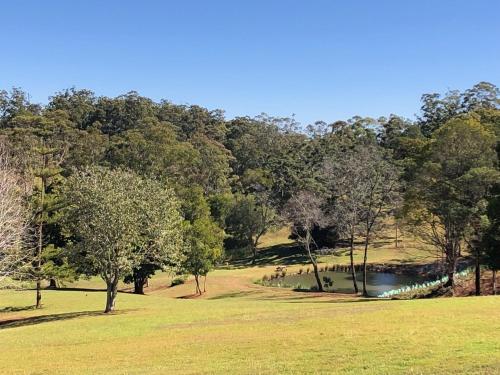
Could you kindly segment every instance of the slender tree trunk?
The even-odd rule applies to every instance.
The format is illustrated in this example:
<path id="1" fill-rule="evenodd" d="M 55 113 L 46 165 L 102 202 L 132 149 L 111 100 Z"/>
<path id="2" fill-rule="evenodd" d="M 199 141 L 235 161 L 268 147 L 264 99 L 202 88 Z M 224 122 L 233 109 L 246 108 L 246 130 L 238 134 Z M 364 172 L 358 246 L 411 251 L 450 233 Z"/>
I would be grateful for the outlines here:
<path id="1" fill-rule="evenodd" d="M 497 271 L 498 270 L 494 269 L 492 271 L 492 283 L 493 295 L 495 295 L 497 294 L 496 289 L 496 275 Z"/>
<path id="2" fill-rule="evenodd" d="M 118 279 L 116 276 L 114 279 L 110 280 L 106 280 L 107 286 L 106 297 L 107 295 L 105 311 L 103 312 L 108 313 L 114 311 L 115 307 L 115 303 L 117 292 Z"/>
<path id="3" fill-rule="evenodd" d="M 354 265 L 353 255 L 354 247 L 354 237 L 353 233 L 351 233 L 350 242 L 350 258 L 351 272 L 354 290 L 356 294 L 359 292 L 356 277 L 356 273 Z"/>
<path id="4" fill-rule="evenodd" d="M 206 283 L 207 275 L 204 275 L 204 286 L 203 284 L 204 287 L 203 291 L 205 294 L 206 290 Z"/>
<path id="5" fill-rule="evenodd" d="M 36 268 L 35 266 L 36 274 L 36 307 L 37 309 L 41 308 L 41 301 L 42 297 L 41 292 L 41 271 L 42 261 L 43 239 L 43 215 L 44 205 L 45 185 L 45 181 L 42 176 L 41 182 L 40 207 L 40 212 L 38 234 L 38 241 L 36 261 Z"/>
<path id="6" fill-rule="evenodd" d="M 312 264 L 315 277 L 317 283 L 318 291 L 320 292 L 324 292 L 323 286 L 320 279 L 317 263 L 311 252 L 310 245 L 310 233 L 306 233 L 306 242 L 305 244 L 307 253 Z"/>
<path id="7" fill-rule="evenodd" d="M 476 296 L 480 296 L 481 294 L 481 279 L 480 260 L 480 256 L 479 251 L 480 250 L 476 249 L 476 256 L 475 275 L 475 294 Z"/>
<path id="8" fill-rule="evenodd" d="M 255 246 L 252 241 L 252 265 L 255 265 L 256 262 L 257 252 L 256 246 Z"/>
<path id="9" fill-rule="evenodd" d="M 260 235 L 257 235 L 254 241 L 252 237 L 249 238 L 252 248 L 253 256 L 252 261 L 252 265 L 256 264 L 257 252 L 258 241 L 260 237 Z"/>
<path id="10" fill-rule="evenodd" d="M 455 281 L 454 276 L 456 271 L 458 256 L 456 255 L 460 253 L 455 249 L 455 247 L 452 243 L 445 246 L 448 246 L 445 250 L 446 262 L 446 274 L 448 277 L 448 281 L 443 285 L 446 287 L 450 287 L 454 292 L 455 286 Z"/>
<path id="11" fill-rule="evenodd" d="M 196 289 L 196 293 L 200 295 L 202 294 L 199 283 L 199 276 L 197 275 L 195 275 Z"/>
<path id="12" fill-rule="evenodd" d="M 365 239 L 364 253 L 363 264 L 363 296 L 368 297 L 367 286 L 367 256 L 369 240 L 369 231 L 367 231 Z"/>
<path id="13" fill-rule="evenodd" d="M 395 246 L 396 248 L 400 247 L 398 245 L 398 223 L 396 219 L 395 237 Z"/>

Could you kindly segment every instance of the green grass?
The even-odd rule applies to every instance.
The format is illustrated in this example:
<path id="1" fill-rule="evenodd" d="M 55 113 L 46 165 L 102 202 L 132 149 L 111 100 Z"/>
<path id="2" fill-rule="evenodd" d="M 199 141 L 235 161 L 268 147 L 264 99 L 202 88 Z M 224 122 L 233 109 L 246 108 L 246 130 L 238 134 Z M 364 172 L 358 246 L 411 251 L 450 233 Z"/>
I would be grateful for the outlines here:
<path id="1" fill-rule="evenodd" d="M 75 374 L 102 373 L 113 374 L 220 373 L 241 374 L 270 373 L 350 373 L 354 374 L 407 373 L 441 374 L 458 373 L 494 373 L 500 364 L 500 321 L 498 314 L 500 298 L 491 297 L 404 301 L 341 301 L 331 298 L 295 298 L 283 296 L 274 298 L 241 296 L 212 299 L 176 299 L 159 296 L 138 296 L 121 293 L 118 298 L 118 313 L 111 315 L 102 315 L 104 292 L 44 291 L 45 308 L 39 311 L 31 310 L 2 313 L 1 318 L 5 322 L 0 327 L 0 373 Z M 1 291 L 0 296 L 0 309 L 9 306 L 29 306 L 33 298 L 33 291 Z"/>
<path id="2" fill-rule="evenodd" d="M 303 267 L 303 259 L 289 245 L 275 246 L 263 251 L 260 264 L 250 267 L 244 263 L 211 272 L 207 282 L 208 291 L 203 298 L 193 298 L 194 288 L 193 281 L 169 289 L 170 275 L 162 273 L 153 278 L 145 296 L 122 293 L 118 295 L 117 312 L 110 315 L 102 314 L 106 294 L 91 290 L 105 287 L 98 277 L 68 285 L 84 290 L 43 291 L 43 310 L 33 310 L 34 291 L 0 290 L 0 374 L 282 374 L 448 374 L 452 373 L 495 374 L 500 367 L 500 296 L 398 301 L 377 300 L 331 294 L 302 293 L 256 285 L 253 281 L 273 272 L 276 264 L 289 262 L 294 267 Z M 397 262 L 405 262 L 406 256 L 389 244 L 374 248 L 374 259 L 393 259 Z M 279 243 L 279 235 L 275 235 L 267 243 Z M 347 256 L 337 255 L 341 260 L 333 263 L 345 262 Z"/>

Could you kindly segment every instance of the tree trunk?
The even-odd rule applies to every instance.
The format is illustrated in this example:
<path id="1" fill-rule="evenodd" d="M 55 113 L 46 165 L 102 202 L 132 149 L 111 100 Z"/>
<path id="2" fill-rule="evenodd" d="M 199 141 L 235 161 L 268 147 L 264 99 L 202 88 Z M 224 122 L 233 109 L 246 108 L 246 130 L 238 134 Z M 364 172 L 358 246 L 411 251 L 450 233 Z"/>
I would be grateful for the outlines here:
<path id="1" fill-rule="evenodd" d="M 396 220 L 395 235 L 395 247 L 398 248 L 398 223 Z"/>
<path id="2" fill-rule="evenodd" d="M 36 307 L 37 309 L 41 308 L 41 301 L 42 297 L 41 292 L 41 281 L 39 280 L 37 280 L 36 285 Z"/>
<path id="3" fill-rule="evenodd" d="M 134 294 L 144 294 L 144 286 L 146 281 L 144 278 L 137 275 L 134 278 Z"/>
<path id="4" fill-rule="evenodd" d="M 52 278 L 49 281 L 49 288 L 57 289 L 58 288 L 56 279 Z"/>
<path id="5" fill-rule="evenodd" d="M 492 283 L 493 295 L 494 295 L 498 294 L 496 292 L 496 274 L 497 270 L 495 269 L 493 269 L 492 272 Z"/>
<path id="6" fill-rule="evenodd" d="M 315 276 L 316 281 L 318 286 L 318 291 L 320 292 L 324 292 L 323 286 L 320 279 L 317 263 L 315 261 L 313 264 L 313 268 Z"/>
<path id="7" fill-rule="evenodd" d="M 207 275 L 204 275 L 204 286 L 203 284 L 204 287 L 203 291 L 205 294 L 206 290 L 206 283 Z"/>
<path id="8" fill-rule="evenodd" d="M 199 276 L 197 275 L 195 275 L 196 289 L 196 293 L 200 295 L 202 294 L 199 283 Z"/>
<path id="9" fill-rule="evenodd" d="M 317 263 L 311 252 L 310 247 L 310 237 L 311 239 L 310 233 L 306 233 L 306 241 L 305 245 L 307 253 L 312 264 L 315 277 L 317 283 L 318 291 L 320 292 L 324 292 L 323 286 L 321 282 L 317 265 Z"/>
<path id="10" fill-rule="evenodd" d="M 366 233 L 366 234 L 364 250 L 363 269 L 363 296 L 367 297 L 369 296 L 367 290 L 367 255 L 369 239 L 369 232 Z"/>
<path id="11" fill-rule="evenodd" d="M 106 280 L 107 286 L 107 292 L 106 290 L 107 297 L 105 311 L 103 312 L 108 313 L 114 311 L 115 307 L 115 301 L 117 293 L 118 278 L 114 278 L 113 280 Z"/>
<path id="12" fill-rule="evenodd" d="M 39 227 L 39 234 L 37 250 L 36 268 L 35 266 L 36 274 L 36 309 L 41 308 L 41 301 L 42 297 L 41 292 L 41 270 L 42 260 L 43 238 L 43 224 L 44 223 L 40 222 Z M 43 194 L 42 196 L 42 205 L 43 203 Z M 42 220 L 42 218 L 39 219 Z"/>
<path id="13" fill-rule="evenodd" d="M 350 245 L 350 258 L 351 272 L 354 290 L 356 294 L 359 292 L 356 277 L 356 273 L 354 265 L 353 255 L 354 245 L 354 236 L 351 232 Z"/>
<path id="14" fill-rule="evenodd" d="M 41 291 L 41 271 L 42 261 L 43 239 L 43 218 L 45 194 L 45 190 L 46 184 L 45 177 L 42 176 L 41 179 L 40 202 L 40 212 L 38 234 L 38 241 L 36 261 L 35 272 L 36 270 L 36 309 L 41 308 L 41 298 L 42 300 Z M 43 164 L 45 167 L 47 157 L 43 156 Z"/>
<path id="15" fill-rule="evenodd" d="M 260 235 L 257 235 L 254 241 L 252 237 L 250 237 L 250 241 L 252 248 L 253 254 L 252 265 L 256 264 L 257 252 L 258 241 L 260 237 Z"/>
<path id="16" fill-rule="evenodd" d="M 252 251 L 253 255 L 252 258 L 252 263 L 250 264 L 255 265 L 256 261 L 257 253 L 256 247 L 255 247 L 252 242 Z"/>
<path id="17" fill-rule="evenodd" d="M 475 275 L 475 294 L 476 296 L 480 296 L 481 294 L 481 284 L 480 286 L 481 280 L 480 262 L 480 258 L 478 248 L 476 251 L 476 256 Z"/>

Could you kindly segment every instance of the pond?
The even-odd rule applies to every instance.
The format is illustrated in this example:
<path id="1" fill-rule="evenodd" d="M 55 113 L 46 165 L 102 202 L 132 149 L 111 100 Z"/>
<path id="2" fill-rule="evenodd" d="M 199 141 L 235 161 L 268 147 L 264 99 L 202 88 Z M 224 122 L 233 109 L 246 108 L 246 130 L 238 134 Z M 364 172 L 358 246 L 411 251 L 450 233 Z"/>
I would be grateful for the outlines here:
<path id="1" fill-rule="evenodd" d="M 376 296 L 390 290 L 395 289 L 408 285 L 430 281 L 430 279 L 422 276 L 414 275 L 408 275 L 380 272 L 367 272 L 367 290 L 370 296 Z M 316 286 L 316 282 L 313 272 L 308 273 L 289 275 L 268 281 L 268 285 L 273 286 L 277 286 L 300 289 L 309 289 Z M 331 271 L 326 272 L 320 272 L 320 278 L 323 282 L 323 277 L 330 277 L 334 284 L 324 290 L 342 293 L 354 293 L 351 274 L 349 272 Z M 362 273 L 357 271 L 358 288 L 362 291 Z"/>

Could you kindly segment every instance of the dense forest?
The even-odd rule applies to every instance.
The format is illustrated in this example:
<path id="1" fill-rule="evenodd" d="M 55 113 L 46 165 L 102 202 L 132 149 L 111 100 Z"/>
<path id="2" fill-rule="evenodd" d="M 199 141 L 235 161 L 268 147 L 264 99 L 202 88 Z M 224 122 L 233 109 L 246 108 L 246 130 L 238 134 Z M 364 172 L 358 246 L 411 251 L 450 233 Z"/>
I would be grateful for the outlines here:
<path id="1" fill-rule="evenodd" d="M 315 260 L 318 247 L 333 246 L 339 238 L 350 244 L 351 254 L 355 238 L 363 238 L 365 266 L 369 253 L 371 239 L 389 215 L 396 218 L 434 248 L 448 282 L 446 286 L 452 289 L 458 264 L 465 255 L 474 260 L 479 273 L 481 264 L 495 271 L 499 268 L 500 236 L 500 175 L 498 162 L 500 151 L 500 90 L 491 83 L 482 82 L 467 90 L 422 95 L 420 112 L 415 121 L 393 114 L 379 118 L 355 117 L 330 123 L 321 121 L 303 127 L 291 118 L 278 118 L 265 115 L 226 119 L 222 110 L 211 110 L 195 105 L 179 105 L 166 101 L 156 102 L 133 91 L 114 98 L 94 95 L 93 91 L 70 89 L 54 94 L 45 105 L 30 102 L 29 94 L 17 88 L 0 92 L 1 181 L 0 254 L 0 278 L 6 282 L 28 279 L 37 286 L 37 307 L 41 304 L 42 282 L 54 287 L 83 275 L 99 275 L 106 281 L 108 294 L 106 312 L 113 309 L 119 280 L 134 283 L 136 293 L 141 293 L 148 278 L 160 269 L 195 276 L 198 293 L 203 293 L 201 280 L 216 265 L 245 255 L 256 260 L 259 240 L 268 231 L 290 224 L 294 238 L 309 258 L 322 291 Z M 362 287 L 353 276 L 353 287 L 366 295 L 366 268 Z"/>

